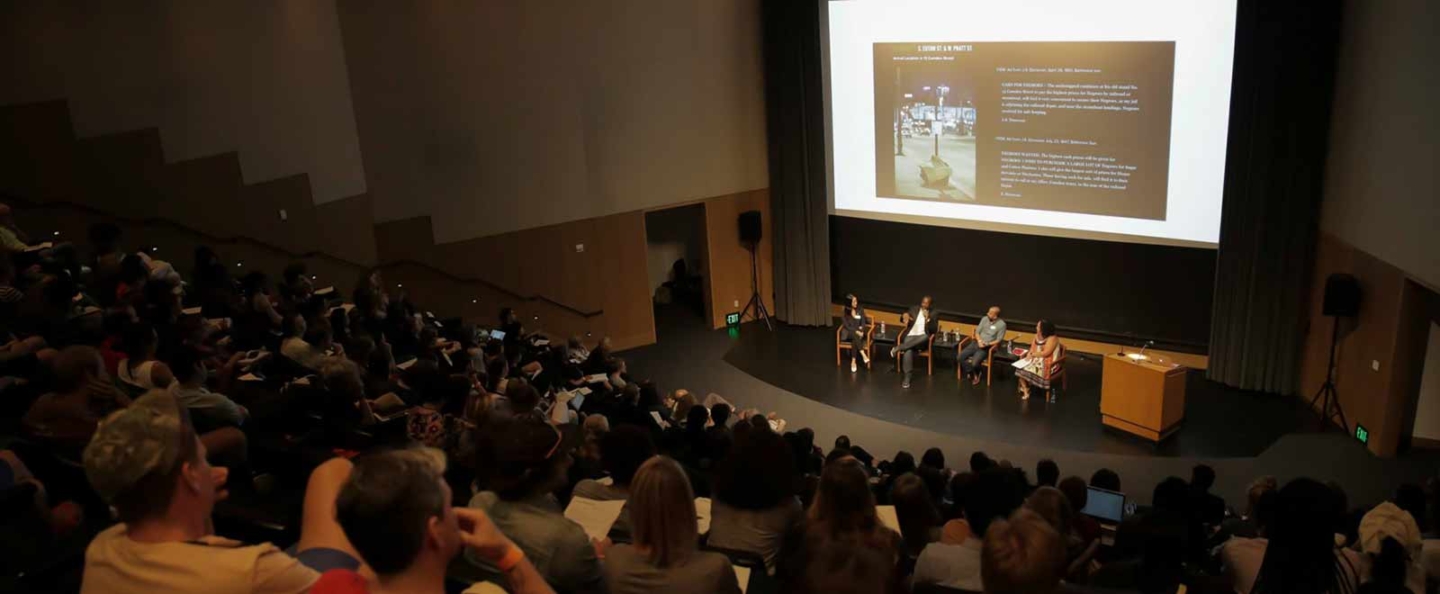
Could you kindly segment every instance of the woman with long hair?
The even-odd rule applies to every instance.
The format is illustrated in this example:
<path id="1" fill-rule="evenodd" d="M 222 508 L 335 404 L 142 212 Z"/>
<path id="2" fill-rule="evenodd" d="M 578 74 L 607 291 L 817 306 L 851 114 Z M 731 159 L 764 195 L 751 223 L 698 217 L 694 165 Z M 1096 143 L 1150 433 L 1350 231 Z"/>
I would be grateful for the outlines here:
<path id="1" fill-rule="evenodd" d="M 888 591 L 903 592 L 902 584 L 893 571 L 901 544 L 900 536 L 882 524 L 877 516 L 875 499 L 870 489 L 867 474 L 858 460 L 848 456 L 839 458 L 826 465 L 806 517 L 807 525 L 797 550 L 780 569 L 781 581 L 786 586 L 783 591 L 804 591 L 806 578 L 823 560 L 816 555 L 835 546 L 865 548 L 875 551 L 886 561 L 885 567 L 890 570 L 884 581 L 890 585 Z"/>
<path id="2" fill-rule="evenodd" d="M 851 358 L 850 371 L 854 374 L 858 369 L 856 359 L 862 357 L 867 367 L 870 363 L 870 354 L 865 348 L 866 336 L 870 329 L 870 325 L 864 308 L 854 294 L 846 295 L 846 303 L 842 317 L 842 323 L 841 340 L 848 341 L 851 345 Z"/>
<path id="3" fill-rule="evenodd" d="M 942 522 L 940 515 L 931 497 L 926 483 L 916 474 L 912 472 L 900 476 L 894 482 L 890 496 L 895 508 L 906 555 L 912 559 L 917 557 L 927 544 L 939 540 Z"/>
<path id="4" fill-rule="evenodd" d="M 684 470 L 673 459 L 656 456 L 641 465 L 631 482 L 629 503 L 633 543 L 615 545 L 606 552 L 604 566 L 605 580 L 610 594 L 731 594 L 741 592 L 733 567 L 725 556 L 717 553 L 699 551 L 694 496 Z"/>
<path id="5" fill-rule="evenodd" d="M 1360 580 L 1362 561 L 1354 551 L 1337 548 L 1334 537 L 1339 518 L 1343 512 L 1335 493 L 1324 485 L 1311 479 L 1301 478 L 1290 482 L 1278 492 L 1274 521 L 1267 531 L 1268 539 L 1260 569 L 1250 593 L 1255 594 L 1351 594 L 1357 591 Z M 1239 592 L 1243 584 L 1235 584 Z"/>

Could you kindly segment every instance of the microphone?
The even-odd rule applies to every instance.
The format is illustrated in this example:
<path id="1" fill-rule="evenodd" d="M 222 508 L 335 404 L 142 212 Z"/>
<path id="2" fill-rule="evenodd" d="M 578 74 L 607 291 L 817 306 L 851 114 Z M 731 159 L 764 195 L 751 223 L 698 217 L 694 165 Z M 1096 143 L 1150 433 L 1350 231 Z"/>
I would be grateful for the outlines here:
<path id="1" fill-rule="evenodd" d="M 1142 347 L 1140 353 L 1139 360 L 1144 360 L 1144 356 L 1145 350 L 1154 345 L 1154 340 L 1148 340 Z"/>

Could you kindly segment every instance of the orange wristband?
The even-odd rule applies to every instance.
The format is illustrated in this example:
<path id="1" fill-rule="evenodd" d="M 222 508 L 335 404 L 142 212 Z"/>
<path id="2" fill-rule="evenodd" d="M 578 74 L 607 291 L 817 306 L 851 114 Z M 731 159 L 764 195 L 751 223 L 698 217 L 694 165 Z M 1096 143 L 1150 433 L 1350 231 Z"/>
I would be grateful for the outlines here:
<path id="1" fill-rule="evenodd" d="M 524 552 L 519 547 L 512 544 L 504 555 L 494 562 L 501 572 L 508 572 L 514 568 L 525 559 Z"/>

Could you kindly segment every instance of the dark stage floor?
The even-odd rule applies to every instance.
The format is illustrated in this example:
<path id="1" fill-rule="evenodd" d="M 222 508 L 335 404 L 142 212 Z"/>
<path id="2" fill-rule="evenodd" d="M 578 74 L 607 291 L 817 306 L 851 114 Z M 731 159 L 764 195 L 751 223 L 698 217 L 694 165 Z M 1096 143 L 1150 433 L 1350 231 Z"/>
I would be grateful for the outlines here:
<path id="1" fill-rule="evenodd" d="M 849 372 L 848 354 L 841 369 L 834 366 L 834 329 L 777 325 L 773 333 L 752 325 L 746 327 L 724 357 L 727 362 L 760 380 L 805 397 L 863 415 L 943 433 L 1032 446 L 1101 453 L 1195 457 L 1255 457 L 1282 436 L 1315 425 L 1298 400 L 1236 391 L 1206 380 L 1198 370 L 1188 374 L 1186 422 L 1177 434 L 1159 446 L 1103 427 L 1099 412 L 1101 361 L 1097 356 L 1072 353 L 1068 361 L 1068 390 L 1060 392 L 1056 403 L 1047 403 L 1037 395 L 1026 402 L 1018 399 L 1016 382 L 1008 368 L 997 366 L 995 384 L 974 386 L 956 379 L 954 352 L 936 352 L 935 373 L 927 378 L 923 373 L 923 360 L 917 359 L 917 373 L 910 389 L 900 389 L 901 375 L 894 370 L 893 360 L 878 347 L 873 371 Z"/>

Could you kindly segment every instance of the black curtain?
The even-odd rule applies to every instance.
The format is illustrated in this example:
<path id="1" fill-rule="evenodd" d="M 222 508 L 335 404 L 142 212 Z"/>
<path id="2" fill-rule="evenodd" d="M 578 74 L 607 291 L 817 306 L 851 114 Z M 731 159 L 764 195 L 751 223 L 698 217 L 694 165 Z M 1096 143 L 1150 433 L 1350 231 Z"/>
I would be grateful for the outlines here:
<path id="1" fill-rule="evenodd" d="M 1306 304 L 1322 189 L 1340 17 L 1338 0 L 1250 0 L 1239 3 L 1223 213 L 1212 315 L 1208 376 L 1213 380 L 1242 389 L 1287 394 L 1296 390 Z"/>
<path id="2" fill-rule="evenodd" d="M 776 317 L 798 325 L 829 325 L 830 287 L 827 179 L 826 181 L 819 2 L 812 0 L 763 0 L 764 54 L 773 257 Z"/>

